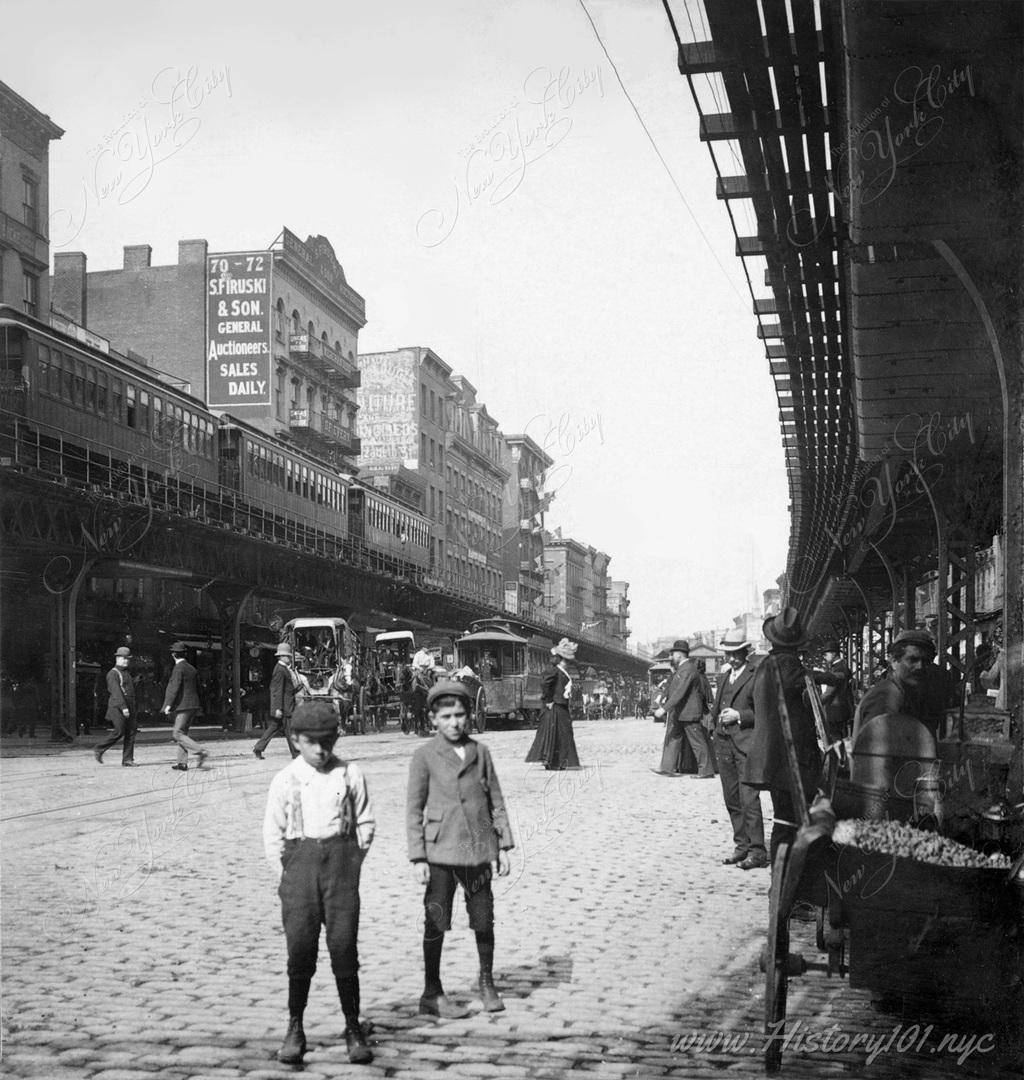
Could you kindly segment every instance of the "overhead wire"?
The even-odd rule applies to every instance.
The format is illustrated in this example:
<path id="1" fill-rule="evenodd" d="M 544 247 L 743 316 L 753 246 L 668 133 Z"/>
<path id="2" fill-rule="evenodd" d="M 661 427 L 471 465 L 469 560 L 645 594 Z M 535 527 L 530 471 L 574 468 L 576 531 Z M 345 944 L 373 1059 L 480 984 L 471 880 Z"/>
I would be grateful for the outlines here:
<path id="1" fill-rule="evenodd" d="M 578 1 L 605 56 L 614 73 L 622 92 L 632 109 L 640 125 L 684 206 L 690 215 L 700 235 L 716 263 L 722 271 L 732 289 L 740 300 L 745 300 L 703 229 L 700 222 L 668 165 L 662 153 L 622 79 L 617 66 L 611 57 L 588 9 L 584 0 Z M 679 39 L 676 33 L 677 44 Z"/>

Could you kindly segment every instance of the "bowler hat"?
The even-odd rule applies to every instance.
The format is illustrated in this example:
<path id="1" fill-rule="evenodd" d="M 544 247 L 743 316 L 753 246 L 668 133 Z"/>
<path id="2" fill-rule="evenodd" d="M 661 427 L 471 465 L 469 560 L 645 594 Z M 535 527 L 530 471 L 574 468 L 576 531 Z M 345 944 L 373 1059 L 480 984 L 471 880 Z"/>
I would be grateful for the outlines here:
<path id="1" fill-rule="evenodd" d="M 906 644 L 929 649 L 933 652 L 937 651 L 935 639 L 929 631 L 919 628 L 912 628 L 901 631 L 893 641 L 893 645 Z"/>
<path id="2" fill-rule="evenodd" d="M 763 634 L 771 643 L 784 647 L 797 647 L 806 641 L 798 609 L 788 606 L 782 608 L 778 614 L 765 620 L 763 624 Z"/>
<path id="3" fill-rule="evenodd" d="M 564 659 L 571 660 L 575 659 L 578 647 L 577 643 L 571 641 L 567 638 L 563 637 L 551 650 L 552 655 L 560 657 Z"/>
<path id="4" fill-rule="evenodd" d="M 123 657 L 130 658 L 131 654 L 130 649 L 127 647 L 123 646 L 118 648 L 115 652 L 115 657 Z"/>
<path id="5" fill-rule="evenodd" d="M 741 650 L 749 647 L 750 643 L 742 629 L 736 628 L 728 630 L 722 639 L 719 644 L 719 648 L 728 652 Z"/>
<path id="6" fill-rule="evenodd" d="M 185 644 L 179 641 L 172 644 L 169 651 L 174 654 L 186 654 L 187 648 Z"/>
<path id="7" fill-rule="evenodd" d="M 455 680 L 439 680 L 429 691 L 427 695 L 427 707 L 432 708 L 434 702 L 438 699 L 445 696 L 455 696 L 464 700 L 468 708 L 472 701 L 470 689 L 463 683 Z"/>
<path id="8" fill-rule="evenodd" d="M 688 642 L 680 639 L 675 641 L 671 647 L 670 652 L 682 652 L 688 655 L 690 651 L 690 646 Z"/>
<path id="9" fill-rule="evenodd" d="M 305 700 L 295 708 L 290 721 L 290 729 L 293 734 L 321 735 L 338 734 L 338 716 L 331 704 L 325 701 L 313 700 Z"/>
<path id="10" fill-rule="evenodd" d="M 286 656 L 291 657 L 293 654 L 292 646 L 286 642 L 281 642 L 277 647 L 275 651 L 275 656 Z"/>

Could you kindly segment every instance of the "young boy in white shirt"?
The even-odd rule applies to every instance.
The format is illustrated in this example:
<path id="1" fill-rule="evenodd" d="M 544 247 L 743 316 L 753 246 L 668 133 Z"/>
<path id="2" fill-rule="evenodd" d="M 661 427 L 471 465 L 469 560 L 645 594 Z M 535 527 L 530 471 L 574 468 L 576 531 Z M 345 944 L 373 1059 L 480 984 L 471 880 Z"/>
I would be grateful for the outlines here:
<path id="1" fill-rule="evenodd" d="M 321 924 L 325 925 L 328 949 L 346 1026 L 346 1045 L 351 1063 L 367 1063 L 373 1059 L 359 1020 L 358 935 L 360 869 L 373 838 L 375 823 L 360 766 L 337 758 L 332 751 L 338 736 L 338 717 L 327 702 L 304 702 L 293 713 L 289 736 L 299 755 L 271 781 L 263 828 L 265 855 L 279 877 L 279 892 L 288 953 L 288 988 L 289 1027 L 277 1059 L 288 1064 L 300 1064 L 306 1049 L 303 1015 L 316 966 Z"/>

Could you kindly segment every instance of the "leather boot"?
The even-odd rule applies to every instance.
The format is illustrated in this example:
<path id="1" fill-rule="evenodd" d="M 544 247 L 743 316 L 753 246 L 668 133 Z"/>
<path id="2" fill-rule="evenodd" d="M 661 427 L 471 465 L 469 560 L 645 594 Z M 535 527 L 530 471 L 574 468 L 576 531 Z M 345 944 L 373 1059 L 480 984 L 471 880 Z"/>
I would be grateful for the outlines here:
<path id="1" fill-rule="evenodd" d="M 301 1018 L 292 1017 L 289 1022 L 288 1030 L 283 1043 L 276 1056 L 280 1062 L 288 1064 L 300 1064 L 307 1047 Z"/>
<path id="2" fill-rule="evenodd" d="M 481 972 L 479 978 L 479 989 L 483 1010 L 489 1012 L 503 1011 L 506 1007 L 495 989 L 492 973 Z"/>
<path id="3" fill-rule="evenodd" d="M 420 998 L 419 1009 L 420 1013 L 448 1019 L 455 1019 L 464 1018 L 469 1015 L 469 1011 L 451 1001 L 442 993 L 435 994 L 425 994 Z"/>
<path id="4" fill-rule="evenodd" d="M 348 1020 L 345 1033 L 348 1055 L 350 1063 L 364 1064 L 372 1061 L 373 1056 L 361 1026 L 358 1020 Z"/>

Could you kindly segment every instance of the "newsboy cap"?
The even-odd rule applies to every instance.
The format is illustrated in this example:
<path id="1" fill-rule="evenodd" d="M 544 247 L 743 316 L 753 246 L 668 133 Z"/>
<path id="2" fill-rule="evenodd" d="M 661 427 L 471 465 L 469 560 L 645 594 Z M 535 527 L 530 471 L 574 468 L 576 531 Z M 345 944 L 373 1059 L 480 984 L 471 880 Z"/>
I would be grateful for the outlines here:
<path id="1" fill-rule="evenodd" d="M 293 734 L 319 735 L 338 734 L 338 715 L 328 702 L 315 700 L 305 700 L 297 706 L 291 718 L 290 729 Z"/>
<path id="2" fill-rule="evenodd" d="M 468 709 L 472 703 L 471 690 L 461 681 L 450 680 L 439 680 L 429 691 L 427 695 L 427 707 L 431 708 L 436 700 L 444 696 L 455 696 L 464 700 Z"/>
<path id="3" fill-rule="evenodd" d="M 934 637 L 929 631 L 919 628 L 912 628 L 901 631 L 893 641 L 893 646 L 902 644 L 911 645 L 929 649 L 935 652 L 937 648 Z"/>

